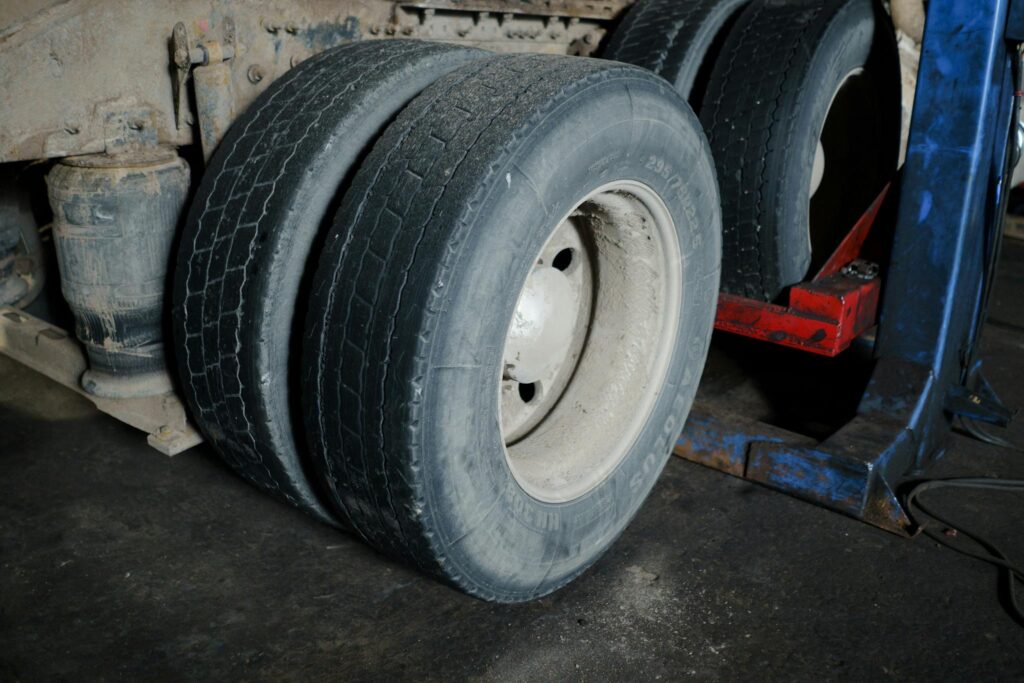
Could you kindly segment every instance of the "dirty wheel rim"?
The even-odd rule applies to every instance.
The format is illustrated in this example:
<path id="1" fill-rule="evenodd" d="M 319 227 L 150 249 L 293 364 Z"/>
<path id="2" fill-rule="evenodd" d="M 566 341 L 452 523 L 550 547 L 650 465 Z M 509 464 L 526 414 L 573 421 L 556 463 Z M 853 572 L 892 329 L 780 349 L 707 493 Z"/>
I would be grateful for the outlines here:
<path id="1" fill-rule="evenodd" d="M 812 256 L 812 272 L 824 262 L 850 229 L 862 210 L 866 210 L 873 193 L 879 192 L 875 154 L 863 145 L 865 140 L 877 141 L 880 112 L 875 83 L 870 72 L 861 66 L 847 73 L 832 94 L 815 150 L 810 186 L 808 240 Z"/>
<path id="2" fill-rule="evenodd" d="M 518 484 L 534 498 L 548 502 L 564 502 L 580 497 L 608 478 L 632 447 L 664 386 L 679 323 L 683 275 L 675 224 L 665 204 L 651 188 L 634 180 L 609 183 L 590 193 L 558 222 L 534 260 L 519 294 L 505 342 L 499 382 L 499 405 L 506 459 Z"/>

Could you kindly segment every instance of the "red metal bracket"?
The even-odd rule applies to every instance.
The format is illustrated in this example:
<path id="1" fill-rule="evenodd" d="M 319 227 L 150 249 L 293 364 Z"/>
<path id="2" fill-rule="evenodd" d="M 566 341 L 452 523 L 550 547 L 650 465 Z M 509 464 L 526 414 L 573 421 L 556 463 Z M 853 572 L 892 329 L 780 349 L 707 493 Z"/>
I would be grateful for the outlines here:
<path id="1" fill-rule="evenodd" d="M 890 189 L 887 185 L 811 281 L 792 286 L 788 293 L 788 307 L 724 293 L 719 298 L 715 328 L 721 330 L 827 356 L 835 356 L 847 348 L 856 338 L 875 325 L 881 285 L 880 278 L 872 276 L 867 280 L 864 274 L 845 268 L 856 260 Z"/>

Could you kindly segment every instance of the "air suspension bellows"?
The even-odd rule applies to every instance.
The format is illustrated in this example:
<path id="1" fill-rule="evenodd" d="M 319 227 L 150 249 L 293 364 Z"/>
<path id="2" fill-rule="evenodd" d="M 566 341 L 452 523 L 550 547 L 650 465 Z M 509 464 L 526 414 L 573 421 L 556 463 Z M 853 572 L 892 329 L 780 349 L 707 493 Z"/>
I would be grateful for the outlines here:
<path id="1" fill-rule="evenodd" d="M 118 155 L 91 155 L 64 159 L 50 171 L 47 180 L 53 215 L 53 236 L 59 263 L 62 291 L 75 316 L 77 337 L 85 345 L 90 366 L 80 381 L 88 393 L 108 397 L 127 397 L 159 394 L 172 390 L 164 356 L 164 294 L 175 232 L 190 180 L 187 164 L 171 150 L 153 149 Z"/>

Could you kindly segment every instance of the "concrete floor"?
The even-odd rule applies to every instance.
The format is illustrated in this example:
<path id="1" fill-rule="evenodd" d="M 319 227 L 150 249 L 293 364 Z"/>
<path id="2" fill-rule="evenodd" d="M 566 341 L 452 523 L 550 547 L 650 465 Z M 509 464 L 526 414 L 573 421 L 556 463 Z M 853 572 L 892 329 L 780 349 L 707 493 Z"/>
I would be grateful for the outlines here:
<path id="1" fill-rule="evenodd" d="M 366 680 L 391 678 L 509 680 L 751 679 L 824 680 L 1003 680 L 1024 678 L 1024 634 L 998 602 L 995 569 L 943 549 L 927 539 L 905 540 L 816 507 L 675 458 L 632 527 L 591 571 L 562 592 L 531 604 L 509 607 L 477 602 L 379 556 L 359 542 L 272 501 L 234 477 L 205 446 L 170 460 L 149 449 L 140 434 L 93 409 L 87 401 L 4 358 L 0 361 L 0 680 L 83 679 L 151 679 Z M 1024 245 L 1009 242 L 985 345 L 989 377 L 1008 403 L 1024 407 Z M 931 502 L 983 530 L 1024 561 L 1024 495 L 936 492 Z M 935 474 L 1024 476 L 1024 455 L 955 436 Z M 1002 434 L 1024 445 L 1024 419 Z"/>

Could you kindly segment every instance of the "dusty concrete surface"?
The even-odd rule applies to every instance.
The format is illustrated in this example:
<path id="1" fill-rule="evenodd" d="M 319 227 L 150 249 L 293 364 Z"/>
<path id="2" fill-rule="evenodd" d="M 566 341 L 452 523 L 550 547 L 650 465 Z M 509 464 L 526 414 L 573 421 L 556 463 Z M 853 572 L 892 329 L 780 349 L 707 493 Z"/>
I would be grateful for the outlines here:
<path id="1" fill-rule="evenodd" d="M 495 680 L 775 679 L 798 680 L 1007 680 L 1024 678 L 1024 635 L 998 603 L 995 570 L 922 540 L 903 539 L 747 483 L 674 458 L 634 524 L 596 567 L 568 589 L 535 603 L 507 608 L 475 601 L 378 556 L 359 542 L 271 501 L 237 479 L 204 447 L 170 460 L 146 447 L 140 434 L 93 410 L 88 403 L 12 362 L 0 361 L 0 680 L 105 679 L 293 680 L 466 679 Z M 1024 245 L 1009 244 L 985 347 L 991 381 L 1009 403 L 1024 407 Z M 1020 561 L 1024 559 L 1024 496 L 1014 494 L 939 493 L 930 500 L 1002 543 Z M 1024 476 L 1024 455 L 952 436 L 948 455 L 934 473 Z M 1003 435 L 1024 445 L 1024 419 Z"/>

